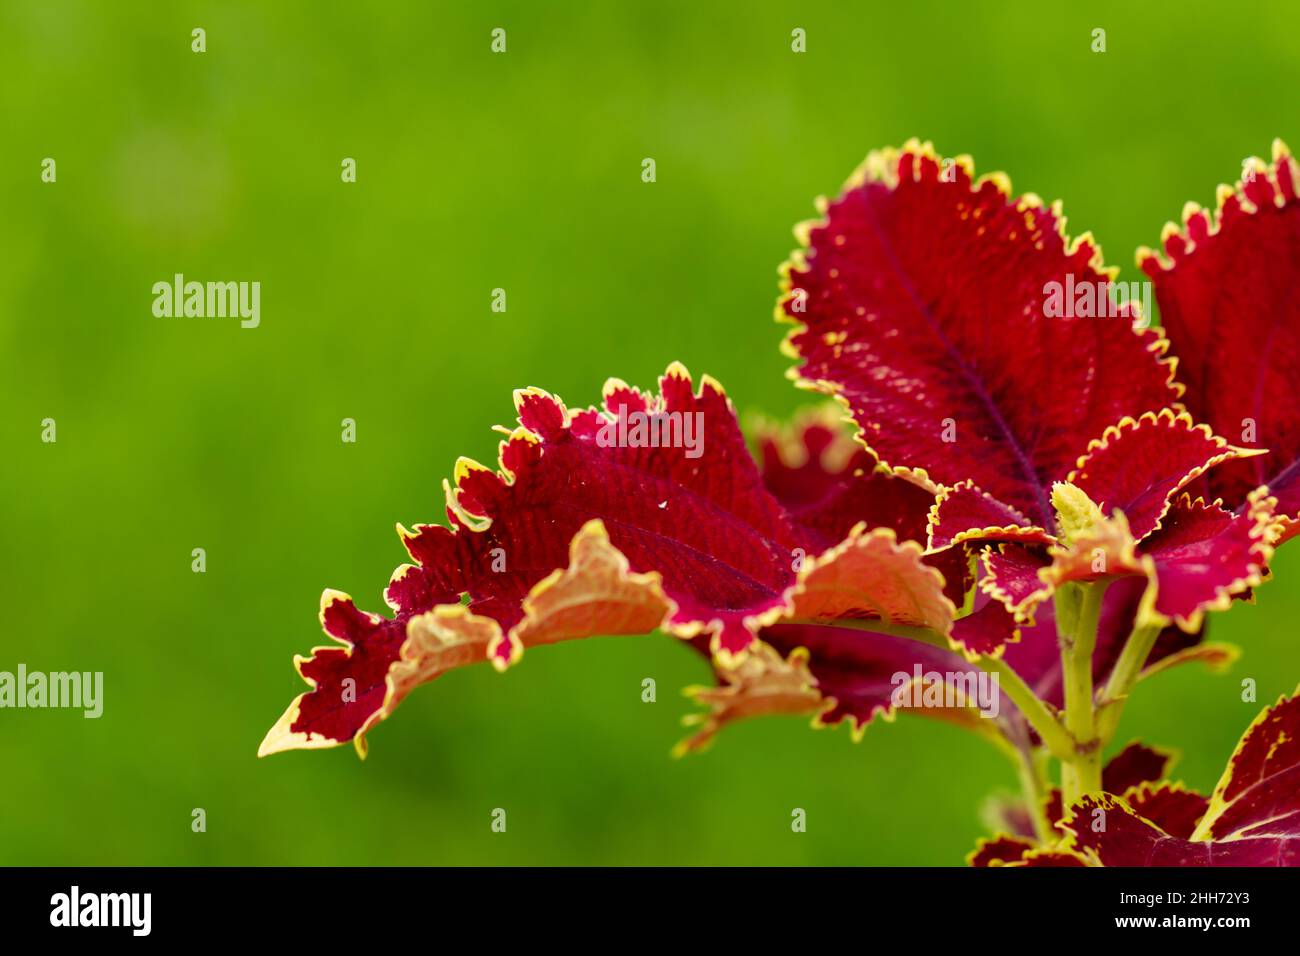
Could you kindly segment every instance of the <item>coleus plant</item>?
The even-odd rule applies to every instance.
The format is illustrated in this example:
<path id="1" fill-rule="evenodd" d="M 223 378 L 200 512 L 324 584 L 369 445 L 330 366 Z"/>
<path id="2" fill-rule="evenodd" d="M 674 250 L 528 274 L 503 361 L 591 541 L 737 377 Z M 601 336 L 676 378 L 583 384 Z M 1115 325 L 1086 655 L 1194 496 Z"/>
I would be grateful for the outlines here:
<path id="1" fill-rule="evenodd" d="M 267 734 L 259 754 L 352 743 L 364 757 L 367 735 L 414 687 L 471 662 L 509 668 L 531 647 L 584 637 L 667 631 L 709 658 L 718 682 L 692 691 L 702 708 L 679 751 L 701 750 L 727 723 L 762 714 L 811 714 L 815 725 L 891 720 L 914 691 L 922 714 L 955 722 L 990 739 L 1015 761 L 1025 795 L 996 807 L 998 833 L 971 853 L 973 865 L 1293 864 L 1300 858 L 1300 697 L 1281 701 L 1250 726 L 1209 799 L 1167 780 L 1168 755 L 1136 742 L 1102 766 L 1128 697 L 1142 679 L 1187 661 L 1231 664 L 1237 649 L 1203 640 L 1204 621 L 1267 581 L 1273 549 L 1300 529 L 1300 407 L 1290 378 L 1300 352 L 1300 309 L 1289 282 L 1300 268 L 1300 175 L 1280 142 L 1270 163 L 1250 159 L 1236 188 L 1221 187 L 1214 214 L 1188 204 L 1182 227 L 1166 226 L 1161 253 L 1141 249 L 1137 262 L 1154 286 L 1164 326 L 1155 330 L 1136 305 L 1061 313 L 1044 302 L 1061 291 L 1109 304 L 1114 276 L 1090 235 L 1068 239 L 1060 205 L 1013 193 L 1003 174 L 975 178 L 969 157 L 947 160 L 915 141 L 871 155 L 818 220 L 796 228 L 802 247 L 783 268 L 778 318 L 795 325 L 784 343 L 796 385 L 834 398 L 854 434 L 825 406 L 782 426 L 760 426 L 752 455 L 721 385 L 673 363 L 652 392 L 610 379 L 599 406 L 575 409 L 536 387 L 515 392 L 518 426 L 504 431 L 496 469 L 462 458 L 446 491 L 446 524 L 398 529 L 411 561 L 395 571 L 384 594 L 391 616 L 362 612 L 345 593 L 325 591 L 320 622 L 334 643 L 295 663 L 308 686 Z"/>

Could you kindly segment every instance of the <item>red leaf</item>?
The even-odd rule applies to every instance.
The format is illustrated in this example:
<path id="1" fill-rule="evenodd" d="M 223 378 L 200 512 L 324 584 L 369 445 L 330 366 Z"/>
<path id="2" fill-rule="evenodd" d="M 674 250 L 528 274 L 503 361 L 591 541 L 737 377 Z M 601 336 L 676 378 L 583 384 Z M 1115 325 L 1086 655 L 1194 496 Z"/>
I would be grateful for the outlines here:
<path id="1" fill-rule="evenodd" d="M 1102 865 L 1118 867 L 1255 866 L 1300 866 L 1300 841 L 1292 837 L 1264 837 L 1226 842 L 1191 841 L 1173 836 L 1135 811 L 1119 798 L 1105 793 L 1084 798 L 1062 825 L 1072 835 L 1071 848 Z M 1090 822 L 1104 818 L 1105 830 L 1094 830 Z M 1104 817 L 1096 817 L 1098 811 L 1104 812 Z"/>
<path id="2" fill-rule="evenodd" d="M 1028 852 L 1036 848 L 1037 844 L 1032 840 L 1016 836 L 1002 835 L 991 839 L 981 839 L 976 848 L 967 858 L 969 865 L 976 868 L 1007 865 L 1018 862 Z"/>
<path id="3" fill-rule="evenodd" d="M 799 324 L 786 343 L 797 359 L 799 384 L 835 395 L 851 410 L 863 441 L 887 466 L 941 486 L 969 479 L 1040 527 L 1050 527 L 1053 513 L 1044 490 L 1069 473 L 1086 442 L 1123 417 L 1165 407 L 1178 397 L 1170 363 L 1161 359 L 1167 343 L 1153 330 L 1134 331 L 1128 319 L 1053 319 L 1043 315 L 1047 283 L 1058 282 L 1105 296 L 1102 284 L 1111 278 L 1091 237 L 1068 241 L 1058 205 L 1048 208 L 1032 195 L 1013 200 L 1007 180 L 1000 174 L 973 182 L 967 160 L 944 165 L 929 146 L 911 142 L 903 150 L 874 153 L 826 210 L 826 219 L 799 232 L 808 249 L 790 262 L 782 305 L 785 316 Z"/>
<path id="4" fill-rule="evenodd" d="M 1203 814 L 1192 829 L 1192 816 L 1205 800 L 1178 788 L 1139 788 L 1120 799 L 1107 792 L 1081 800 L 1060 826 L 1069 836 L 1068 847 L 1106 866 L 1300 866 L 1300 696 L 1291 696 L 1261 713 L 1243 735 Z M 1105 827 L 1092 825 L 1101 818 Z"/>
<path id="5" fill-rule="evenodd" d="M 764 485 L 783 506 L 808 539 L 824 549 L 844 539 L 853 526 L 863 521 L 870 528 L 892 528 L 901 540 L 926 541 L 926 516 L 935 499 L 933 493 L 880 470 L 877 460 L 847 434 L 833 409 L 825 407 L 798 415 L 791 427 L 764 424 L 756 435 Z"/>
<path id="6" fill-rule="evenodd" d="M 1258 452 L 1234 448 L 1204 425 L 1196 425 L 1188 415 L 1165 408 L 1158 413 L 1145 413 L 1139 419 L 1127 418 L 1107 429 L 1100 438 L 1092 441 L 1068 480 L 1082 490 L 1108 515 L 1118 508 L 1126 515 L 1133 536 L 1140 541 L 1158 527 L 1175 493 L 1212 467 L 1233 458 L 1255 456 Z"/>
<path id="7" fill-rule="evenodd" d="M 1244 514 L 1235 515 L 1184 494 L 1167 513 L 1161 528 L 1139 544 L 1140 553 L 1153 559 L 1158 587 L 1155 610 L 1188 631 L 1198 629 L 1206 611 L 1226 609 L 1232 601 L 1268 578 L 1267 564 L 1272 555 L 1273 499 L 1252 491 Z"/>
<path id="8" fill-rule="evenodd" d="M 1300 512 L 1300 403 L 1297 399 L 1293 372 L 1300 363 L 1300 302 L 1294 292 L 1300 272 L 1300 168 L 1281 141 L 1276 141 L 1270 166 L 1256 159 L 1247 164 L 1253 181 L 1238 182 L 1235 189 L 1220 187 L 1217 210 L 1213 214 L 1190 202 L 1185 209 L 1183 228 L 1167 225 L 1162 239 L 1165 256 L 1139 249 L 1138 264 L 1152 278 L 1164 328 L 1179 358 L 1178 375 L 1189 389 L 1184 401 L 1195 418 L 1248 447 L 1268 449 L 1268 455 L 1219 468 L 1208 478 L 1212 494 L 1224 497 L 1230 509 L 1241 505 L 1250 491 L 1265 483 L 1279 500 L 1279 513 L 1288 516 L 1288 537 Z"/>
<path id="9" fill-rule="evenodd" d="M 952 642 L 961 646 L 973 659 L 983 655 L 999 656 L 1006 645 L 1019 641 L 1021 637 L 1019 622 L 1001 601 L 982 594 L 977 597 L 971 613 L 954 621 L 951 638 Z"/>
<path id="10" fill-rule="evenodd" d="M 1138 814 L 1173 837 L 1189 839 L 1194 831 L 1196 824 L 1204 815 L 1208 807 L 1208 799 L 1202 795 L 1186 789 L 1180 785 L 1165 781 L 1157 784 L 1145 783 L 1123 793 L 1123 799 Z"/>
<path id="11" fill-rule="evenodd" d="M 1162 780 L 1168 773 L 1173 762 L 1173 754 L 1133 741 L 1109 760 L 1103 769 L 1102 784 L 1107 791 L 1121 793 L 1144 783 Z"/>
<path id="12" fill-rule="evenodd" d="M 498 472 L 464 459 L 457 463 L 455 489 L 448 489 L 449 527 L 423 525 L 401 535 L 417 565 L 399 568 L 388 591 L 393 620 L 360 613 L 348 598 L 328 596 L 322 622 L 343 647 L 320 649 L 299 668 L 313 690 L 297 698 L 264 740 L 260 753 L 332 745 L 352 738 L 364 752 L 364 734 L 413 688 L 456 666 L 489 659 L 501 669 L 516 661 L 527 646 L 602 634 L 640 634 L 659 628 L 682 637 L 708 636 L 722 666 L 736 665 L 762 626 L 792 617 L 804 620 L 879 617 L 948 634 L 955 611 L 939 573 L 921 561 L 921 544 L 899 541 L 891 527 L 869 530 L 860 522 L 827 549 L 816 530 L 799 524 L 763 485 L 720 386 L 706 377 L 697 394 L 683 368 L 673 365 L 661 380 L 661 395 L 645 394 L 614 381 L 605 390 L 605 409 L 570 412 L 558 399 L 533 388 L 516 393 L 520 424 L 501 445 Z M 911 521 L 919 528 L 924 509 L 919 502 Z"/>
<path id="13" fill-rule="evenodd" d="M 989 540 L 998 541 L 1024 541 L 1045 544 L 1053 543 L 1056 539 L 1041 527 L 1034 525 L 1019 511 L 999 501 L 976 487 L 972 481 L 967 480 L 941 489 L 929 514 L 928 537 L 930 549 L 941 549 L 963 541 Z"/>
<path id="14" fill-rule="evenodd" d="M 981 555 L 981 566 L 984 572 L 979 583 L 982 590 L 1002 603 L 1012 613 L 1023 619 L 1028 618 L 1031 609 L 1050 593 L 1050 587 L 1040 577 L 1039 572 L 1051 566 L 1051 562 L 1044 549 L 1013 542 L 986 546 Z"/>
<path id="15" fill-rule="evenodd" d="M 295 657 L 295 667 L 313 690 L 298 697 L 267 735 L 259 750 L 259 756 L 283 749 L 329 747 L 358 736 L 376 720 L 387 694 L 387 672 L 401 657 L 401 649 L 406 640 L 406 625 L 413 614 L 429 605 L 424 601 L 397 608 L 398 616 L 391 620 L 359 611 L 349 596 L 329 589 L 322 595 L 320 617 L 323 629 L 343 646 L 315 648 L 310 658 Z M 399 572 L 398 581 L 407 576 Z M 300 728 L 311 728 L 304 734 Z"/>
<path id="16" fill-rule="evenodd" d="M 721 387 L 706 376 L 697 395 L 684 368 L 674 365 L 661 380 L 661 396 L 644 394 L 615 381 L 606 387 L 605 414 L 589 409 L 570 413 L 559 400 L 535 388 L 519 393 L 520 428 L 502 445 L 500 474 L 481 466 L 459 466 L 450 514 L 459 529 L 419 526 L 406 545 L 421 566 L 435 568 L 471 596 L 470 610 L 491 616 L 508 629 L 520 619 L 519 600 L 536 581 L 564 563 L 569 540 L 588 519 L 604 520 L 612 543 L 637 571 L 660 571 L 666 592 L 676 606 L 667 624 L 685 637 L 704 630 L 715 634 L 718 648 L 735 653 L 747 647 L 761 617 L 779 617 L 785 590 L 796 582 L 792 564 L 796 549 L 808 546 L 781 507 L 763 488 Z M 695 422 L 701 455 L 691 456 L 689 448 L 639 444 L 611 433 L 613 419 L 638 417 L 642 424 L 676 418 L 686 427 Z M 506 571 L 492 572 L 488 555 L 506 557 Z"/>

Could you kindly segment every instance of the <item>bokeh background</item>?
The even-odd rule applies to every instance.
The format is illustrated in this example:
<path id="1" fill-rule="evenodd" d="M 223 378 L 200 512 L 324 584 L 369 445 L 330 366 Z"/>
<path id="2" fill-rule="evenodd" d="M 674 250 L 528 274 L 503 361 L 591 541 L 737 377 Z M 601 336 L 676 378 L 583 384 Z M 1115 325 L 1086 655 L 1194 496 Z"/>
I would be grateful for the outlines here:
<path id="1" fill-rule="evenodd" d="M 688 703 L 675 689 L 708 679 L 703 661 L 665 635 L 582 642 L 533 652 L 512 672 L 467 668 L 418 691 L 373 736 L 364 764 L 347 748 L 255 759 L 257 743 L 301 685 L 290 658 L 323 641 L 315 617 L 322 587 L 342 588 L 371 610 L 403 553 L 393 526 L 442 518 L 441 484 L 459 453 L 494 461 L 494 424 L 512 421 L 511 389 L 533 383 L 587 405 L 610 374 L 648 386 L 673 358 L 723 381 L 740 409 L 785 416 L 810 399 L 787 384 L 773 316 L 777 268 L 818 193 L 833 193 L 870 148 L 920 135 L 948 154 L 971 152 L 980 171 L 1006 169 L 1017 188 L 1064 199 L 1072 231 L 1093 230 L 1126 279 L 1139 278 L 1132 258 L 1190 198 L 1205 203 L 1276 135 L 1300 141 L 1292 92 L 1300 88 L 1298 20 L 1294 4 L 1070 3 L 545 3 L 92 2 L 5 0 L 0 6 L 0 524 L 4 607 L 0 668 L 105 671 L 105 714 L 96 722 L 69 711 L 0 711 L 0 862 L 8 864 L 958 864 L 981 832 L 980 802 L 1016 782 L 1011 766 L 986 744 L 946 725 L 910 718 L 871 727 L 862 743 L 791 717 L 730 728 L 706 756 L 670 759 Z M 1300 550 L 1276 560 L 1277 581 L 1214 623 L 1214 635 L 1247 649 L 1228 677 L 1186 667 L 1143 686 L 1120 733 L 1183 749 L 1178 776 L 1207 789 L 1255 711 L 1300 680 Z M 152 317 L 151 284 L 179 272 L 194 278 L 262 281 L 262 326 Z M 1260 705 L 1239 700 L 1243 676 L 1259 681 Z M 508 834 L 489 831 L 492 808 L 509 810 Z M 358 183 L 340 183 L 341 158 L 357 159 Z M 808 833 L 790 832 L 791 807 L 807 809 Z M 489 52 L 492 28 L 507 29 L 508 53 Z M 508 313 L 488 311 L 494 287 L 507 289 Z M 57 419 L 58 444 L 40 443 L 44 417 Z M 358 421 L 358 443 L 339 441 L 343 417 Z M 38 178 L 45 156 L 57 159 L 57 185 Z M 658 703 L 639 700 L 645 676 L 658 680 Z M 792 28 L 807 30 L 808 53 L 791 53 Z M 193 27 L 206 28 L 208 52 L 190 52 Z M 208 572 L 191 573 L 192 548 L 206 548 Z M 657 160 L 657 183 L 641 183 L 642 158 Z M 1107 52 L 1089 51 L 1094 27 L 1107 29 Z M 190 831 L 194 807 L 206 809 L 207 833 Z"/>

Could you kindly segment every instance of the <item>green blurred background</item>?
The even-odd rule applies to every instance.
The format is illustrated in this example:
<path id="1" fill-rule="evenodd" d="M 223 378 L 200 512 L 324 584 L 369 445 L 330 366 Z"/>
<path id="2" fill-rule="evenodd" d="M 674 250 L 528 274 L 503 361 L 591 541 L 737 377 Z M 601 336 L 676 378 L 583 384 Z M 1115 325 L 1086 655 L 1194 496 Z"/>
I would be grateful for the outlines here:
<path id="1" fill-rule="evenodd" d="M 668 754 L 690 705 L 675 689 L 708 679 L 704 662 L 666 636 L 584 642 L 533 652 L 512 672 L 467 668 L 418 691 L 373 736 L 366 763 L 348 748 L 255 759 L 260 738 L 301 686 L 290 657 L 323 641 L 314 615 L 323 586 L 345 589 L 370 610 L 403 554 L 393 525 L 442 518 L 441 482 L 459 453 L 491 462 L 514 387 L 535 384 L 586 405 L 611 374 L 648 386 L 673 358 L 723 381 L 739 408 L 784 416 L 810 399 L 787 384 L 772 315 L 778 266 L 817 194 L 833 192 L 869 149 L 917 135 L 1011 175 L 1017 188 L 1064 199 L 1073 231 L 1091 229 L 1131 280 L 1134 253 L 1191 199 L 1205 203 L 1276 135 L 1295 142 L 1300 43 L 1294 4 L 1070 3 L 518 3 L 101 2 L 6 0 L 0 5 L 0 462 L 5 613 L 0 668 L 104 670 L 105 714 L 96 722 L 69 711 L 0 711 L 0 862 L 11 864 L 958 864 L 981 831 L 980 802 L 1016 778 L 990 746 L 945 725 L 908 718 L 871 727 L 861 745 L 795 718 L 757 721 L 726 731 L 709 754 L 674 762 Z M 1187 667 L 1143 686 L 1120 733 L 1182 748 L 1178 776 L 1207 789 L 1256 709 L 1300 680 L 1295 631 L 1300 552 L 1285 552 L 1258 601 L 1215 619 L 1214 632 L 1248 651 L 1228 678 Z M 192 278 L 262 281 L 262 324 L 153 318 L 151 285 L 179 271 Z M 1258 679 L 1261 705 L 1240 702 L 1241 677 Z M 358 183 L 340 183 L 341 158 L 357 159 Z M 507 29 L 508 53 L 489 52 L 492 28 Z M 791 808 L 807 809 L 808 833 L 791 833 Z M 640 702 L 642 678 L 658 680 L 658 703 Z M 509 810 L 508 833 L 490 832 L 494 807 Z M 58 444 L 40 443 L 44 417 L 57 419 Z M 508 313 L 488 310 L 494 287 L 507 289 Z M 39 181 L 45 156 L 57 159 L 57 185 Z M 342 418 L 358 421 L 357 444 L 340 442 Z M 790 52 L 792 28 L 807 30 L 807 54 Z M 202 26 L 209 52 L 191 53 L 190 29 Z M 192 548 L 206 548 L 208 572 L 191 573 Z M 1093 28 L 1107 29 L 1107 53 L 1090 52 Z M 658 182 L 641 183 L 642 158 L 656 159 Z M 194 807 L 206 809 L 207 833 L 190 831 Z"/>

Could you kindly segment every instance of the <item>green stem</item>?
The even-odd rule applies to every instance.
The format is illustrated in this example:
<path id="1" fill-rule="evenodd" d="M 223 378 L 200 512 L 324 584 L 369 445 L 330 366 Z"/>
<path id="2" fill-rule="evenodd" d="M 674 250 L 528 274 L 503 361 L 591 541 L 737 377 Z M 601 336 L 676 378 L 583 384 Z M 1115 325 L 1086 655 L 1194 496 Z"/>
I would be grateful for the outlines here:
<path id="1" fill-rule="evenodd" d="M 1060 721 L 1045 702 L 1035 694 L 1019 674 L 1000 658 L 982 656 L 972 663 L 997 676 L 1000 689 L 1010 698 L 1053 755 L 1062 760 L 1072 759 L 1075 750 L 1072 739 Z"/>
<path id="2" fill-rule="evenodd" d="M 1159 624 L 1146 624 L 1139 620 L 1130 634 L 1105 686 L 1098 699 L 1097 735 L 1103 746 L 1113 738 L 1129 693 L 1138 680 L 1161 629 Z"/>
<path id="3" fill-rule="evenodd" d="M 1092 660 L 1097 638 L 1097 627 L 1103 598 L 1109 582 L 1101 581 L 1083 585 L 1066 584 L 1057 593 L 1057 621 L 1061 655 L 1065 706 L 1065 727 L 1074 742 L 1073 758 L 1062 763 L 1062 784 L 1065 807 L 1075 803 L 1081 796 L 1101 789 L 1101 746 L 1096 734 L 1093 692 Z"/>
<path id="4" fill-rule="evenodd" d="M 1025 803 L 1033 824 L 1036 836 L 1039 842 L 1045 844 L 1052 842 L 1055 837 L 1051 824 L 1047 817 L 1044 796 L 1044 784 L 1032 751 L 1018 750 L 1018 770 Z"/>

